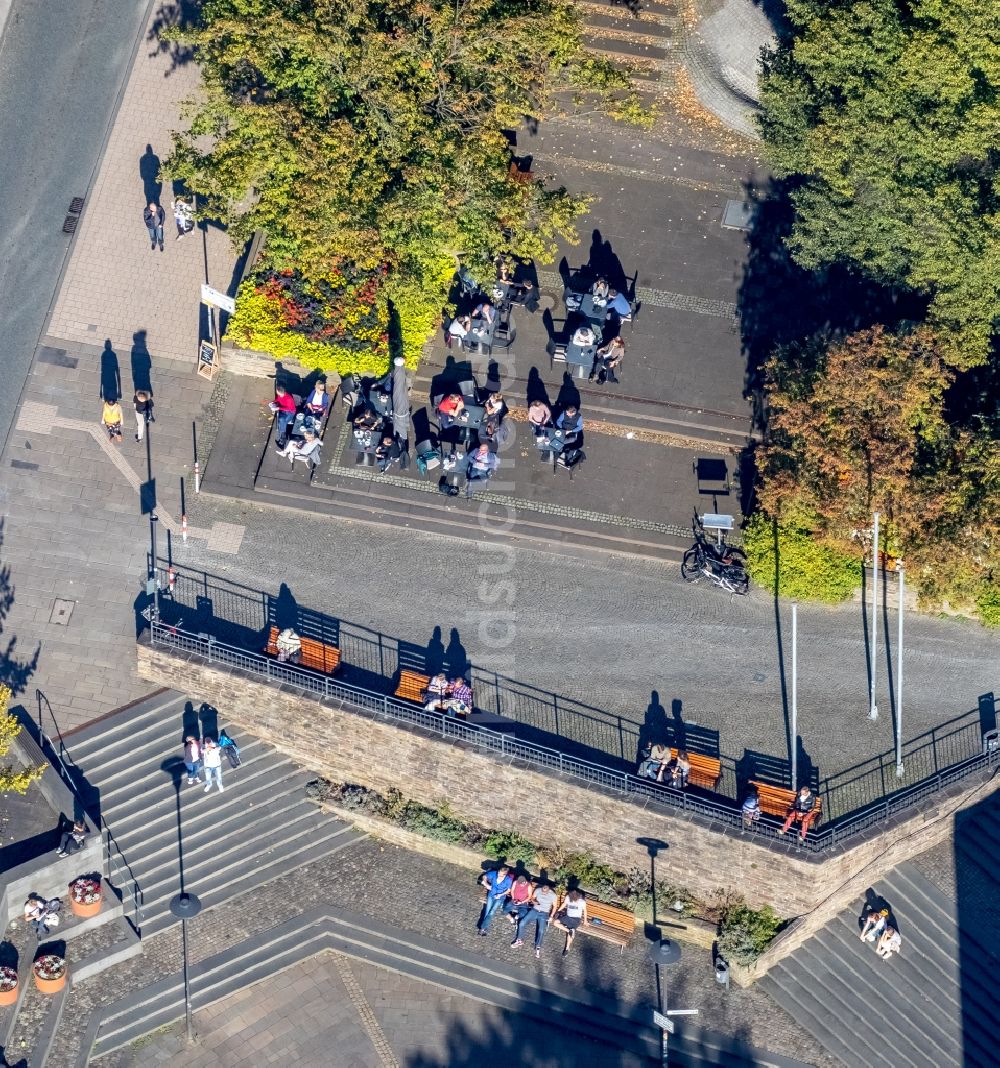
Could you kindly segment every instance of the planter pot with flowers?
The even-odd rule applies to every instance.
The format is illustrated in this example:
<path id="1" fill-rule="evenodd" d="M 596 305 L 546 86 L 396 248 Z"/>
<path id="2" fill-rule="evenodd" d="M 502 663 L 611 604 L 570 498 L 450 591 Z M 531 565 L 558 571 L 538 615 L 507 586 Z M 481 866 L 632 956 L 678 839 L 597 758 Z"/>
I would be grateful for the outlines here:
<path id="1" fill-rule="evenodd" d="M 90 917 L 99 913 L 102 905 L 102 888 L 100 880 L 82 876 L 69 885 L 70 897 L 70 903 L 73 914 L 80 917 Z"/>
<path id="2" fill-rule="evenodd" d="M 8 966 L 0 966 L 0 1006 L 13 1005 L 17 1000 L 19 991 L 18 986 L 18 975 L 15 968 Z"/>
<path id="3" fill-rule="evenodd" d="M 51 954 L 44 954 L 35 960 L 33 966 L 33 975 L 35 984 L 40 993 L 53 994 L 61 990 L 65 985 L 68 972 L 67 963 L 64 958 Z"/>

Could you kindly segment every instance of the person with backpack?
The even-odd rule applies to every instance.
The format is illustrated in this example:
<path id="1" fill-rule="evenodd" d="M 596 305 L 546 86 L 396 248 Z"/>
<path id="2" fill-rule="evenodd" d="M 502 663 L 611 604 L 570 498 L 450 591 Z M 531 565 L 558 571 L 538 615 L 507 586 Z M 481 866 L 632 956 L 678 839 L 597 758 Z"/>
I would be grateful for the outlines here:
<path id="1" fill-rule="evenodd" d="M 487 935 L 494 914 L 501 909 L 514 883 L 510 868 L 506 865 L 502 865 L 498 868 L 487 872 L 481 877 L 480 882 L 486 889 L 486 902 L 478 925 L 478 932 L 483 938 Z"/>

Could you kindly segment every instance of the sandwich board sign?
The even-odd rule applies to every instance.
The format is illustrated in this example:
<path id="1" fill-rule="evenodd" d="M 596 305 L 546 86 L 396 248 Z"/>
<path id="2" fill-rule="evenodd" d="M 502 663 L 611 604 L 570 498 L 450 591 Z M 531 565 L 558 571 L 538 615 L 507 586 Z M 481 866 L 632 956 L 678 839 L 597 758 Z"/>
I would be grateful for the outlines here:
<path id="1" fill-rule="evenodd" d="M 219 369 L 221 364 L 221 356 L 215 345 L 207 341 L 202 341 L 200 345 L 197 366 L 197 374 L 211 380 Z"/>

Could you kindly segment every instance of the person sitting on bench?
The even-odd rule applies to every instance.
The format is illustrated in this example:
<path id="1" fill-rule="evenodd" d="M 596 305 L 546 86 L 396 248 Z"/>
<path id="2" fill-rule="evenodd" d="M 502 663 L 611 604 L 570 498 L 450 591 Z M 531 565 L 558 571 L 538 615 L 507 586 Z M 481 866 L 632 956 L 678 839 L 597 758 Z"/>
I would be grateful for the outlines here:
<path id="1" fill-rule="evenodd" d="M 670 747 L 657 743 L 647 748 L 646 754 L 640 763 L 636 773 L 638 777 L 659 781 L 661 769 L 670 761 Z"/>
<path id="2" fill-rule="evenodd" d="M 800 839 L 804 840 L 808 829 L 816 815 L 816 798 L 811 789 L 808 785 L 803 785 L 799 790 L 791 808 L 780 831 L 781 835 L 787 833 L 794 821 L 800 821 Z"/>
<path id="3" fill-rule="evenodd" d="M 425 702 L 425 711 L 443 711 L 449 685 L 448 677 L 444 672 L 440 672 L 431 679 L 421 695 Z"/>

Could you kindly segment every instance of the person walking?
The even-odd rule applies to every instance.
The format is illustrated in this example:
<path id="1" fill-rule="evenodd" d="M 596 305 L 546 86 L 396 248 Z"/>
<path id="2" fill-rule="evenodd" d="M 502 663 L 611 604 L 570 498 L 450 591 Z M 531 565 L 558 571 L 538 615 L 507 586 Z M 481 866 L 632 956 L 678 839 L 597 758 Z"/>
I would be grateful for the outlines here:
<path id="1" fill-rule="evenodd" d="M 217 785 L 219 792 L 223 792 L 222 773 L 222 751 L 213 739 L 205 739 L 202 751 L 202 757 L 206 784 L 203 792 L 208 792 L 211 788 L 213 777 Z"/>
<path id="2" fill-rule="evenodd" d="M 142 441 L 147 423 L 155 421 L 153 415 L 153 403 L 150 393 L 144 390 L 137 390 L 134 395 L 133 401 L 137 424 L 135 438 L 136 443 Z"/>
<path id="3" fill-rule="evenodd" d="M 189 735 L 185 738 L 184 753 L 184 765 L 187 772 L 187 785 L 194 785 L 198 780 L 201 768 L 202 750 L 199 741 L 193 735 Z"/>
<path id="4" fill-rule="evenodd" d="M 587 921 L 587 906 L 583 893 L 575 889 L 567 893 L 559 910 L 553 920 L 553 925 L 566 932 L 567 938 L 562 952 L 563 956 L 567 955 L 574 940 L 576 931 Z"/>
<path id="5" fill-rule="evenodd" d="M 486 902 L 478 927 L 480 936 L 486 936 L 494 914 L 502 907 L 514 883 L 509 866 L 503 865 L 497 869 L 487 872 L 481 877 L 480 882 L 487 890 Z"/>
<path id="6" fill-rule="evenodd" d="M 534 943 L 534 957 L 540 959 L 541 947 L 548 924 L 554 917 L 558 900 L 557 892 L 549 884 L 541 883 L 535 887 L 532 897 L 530 909 L 519 920 L 514 939 L 511 944 L 513 949 L 523 945 L 524 934 L 531 921 L 536 924 Z"/>
<path id="7" fill-rule="evenodd" d="M 57 856 L 64 857 L 82 848 L 86 838 L 86 822 L 82 818 L 74 821 L 72 828 L 62 833 L 57 852 Z"/>
<path id="8" fill-rule="evenodd" d="M 180 240 L 194 230 L 193 208 L 192 204 L 180 197 L 176 197 L 172 202 L 172 209 L 177 231 L 176 240 Z"/>
<path id="9" fill-rule="evenodd" d="M 105 428 L 112 443 L 121 445 L 122 439 L 122 433 L 123 415 L 121 407 L 117 400 L 106 399 L 103 405 L 102 414 L 102 424 Z"/>
<path id="10" fill-rule="evenodd" d="M 151 250 L 155 250 L 158 244 L 161 251 L 164 251 L 164 228 L 165 212 L 161 206 L 151 201 L 143 211 L 143 220 L 148 232 L 151 242 Z"/>

